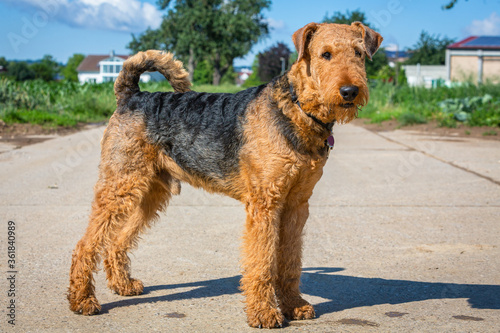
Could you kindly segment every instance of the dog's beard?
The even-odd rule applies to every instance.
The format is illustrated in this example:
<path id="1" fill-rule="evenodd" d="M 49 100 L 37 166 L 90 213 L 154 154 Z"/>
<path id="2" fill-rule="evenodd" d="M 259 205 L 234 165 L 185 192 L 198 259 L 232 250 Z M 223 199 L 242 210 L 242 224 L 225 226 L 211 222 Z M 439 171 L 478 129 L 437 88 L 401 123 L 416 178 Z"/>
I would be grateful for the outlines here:
<path id="1" fill-rule="evenodd" d="M 358 114 L 358 105 L 357 105 L 353 103 L 343 103 L 345 104 L 335 105 L 333 108 L 334 113 L 336 122 L 340 124 L 344 124 L 348 123 L 356 118 Z"/>
<path id="2" fill-rule="evenodd" d="M 350 102 L 344 100 L 338 93 L 334 92 L 328 100 L 331 102 L 327 104 L 330 113 L 334 115 L 335 121 L 340 124 L 344 124 L 348 123 L 356 118 L 358 114 L 359 109 L 365 105 L 367 101 L 366 100 L 365 95 L 360 95 L 356 97 L 354 101 Z"/>

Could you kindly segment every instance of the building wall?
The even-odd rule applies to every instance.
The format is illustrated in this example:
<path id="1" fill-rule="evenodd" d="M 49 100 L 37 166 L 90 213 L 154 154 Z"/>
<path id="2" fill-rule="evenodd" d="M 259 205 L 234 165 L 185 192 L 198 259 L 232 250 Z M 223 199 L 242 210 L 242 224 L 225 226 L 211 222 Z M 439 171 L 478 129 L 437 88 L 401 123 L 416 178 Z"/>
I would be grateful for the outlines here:
<path id="1" fill-rule="evenodd" d="M 483 81 L 490 81 L 494 83 L 500 83 L 500 57 L 484 57 L 483 60 Z"/>
<path id="2" fill-rule="evenodd" d="M 419 86 L 432 87 L 437 80 L 446 80 L 447 76 L 447 71 L 446 66 L 442 65 L 404 65 L 403 68 L 407 77 L 407 81 L 410 86 Z"/>
<path id="3" fill-rule="evenodd" d="M 78 73 L 78 79 L 81 84 L 88 83 L 102 83 L 109 80 L 109 73 L 106 77 L 102 74 L 98 72 L 93 73 Z M 142 82 L 153 82 L 164 81 L 165 77 L 161 73 L 157 72 L 148 72 L 141 75 L 140 80 Z M 113 82 L 118 75 L 117 73 L 113 78 Z"/>
<path id="4" fill-rule="evenodd" d="M 471 80 L 475 83 L 477 81 L 478 61 L 478 56 L 456 56 L 452 55 L 450 59 L 450 76 L 451 81 L 466 81 Z"/>
<path id="5" fill-rule="evenodd" d="M 479 57 L 476 55 L 451 55 L 450 57 L 450 81 L 458 81 L 460 82 L 467 81 L 478 82 Z M 490 81 L 494 83 L 500 83 L 500 56 L 493 55 L 493 56 L 484 55 L 483 59 L 482 82 Z M 469 53 L 476 52 L 478 51 L 472 51 Z"/>
<path id="6" fill-rule="evenodd" d="M 103 81 L 103 79 L 101 75 L 97 72 L 95 73 L 78 73 L 78 77 L 79 81 L 81 84 L 88 83 L 102 83 Z"/>

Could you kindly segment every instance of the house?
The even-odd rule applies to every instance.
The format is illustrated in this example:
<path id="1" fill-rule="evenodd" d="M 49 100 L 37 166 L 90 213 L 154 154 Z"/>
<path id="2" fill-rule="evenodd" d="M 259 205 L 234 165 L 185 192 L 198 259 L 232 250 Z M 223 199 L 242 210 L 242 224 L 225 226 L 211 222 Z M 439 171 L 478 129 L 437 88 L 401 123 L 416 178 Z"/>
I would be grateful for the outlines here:
<path id="1" fill-rule="evenodd" d="M 472 80 L 479 83 L 490 81 L 496 83 L 500 82 L 500 36 L 472 36 L 460 41 L 452 44 L 447 47 L 446 55 L 447 77 L 447 81 L 461 81 Z"/>
<path id="2" fill-rule="evenodd" d="M 82 84 L 85 83 L 93 83 L 114 82 L 122 68 L 124 61 L 130 56 L 126 55 L 115 55 L 113 51 L 108 55 L 88 55 L 80 64 L 77 68 L 79 82 Z M 165 80 L 164 76 L 157 72 L 147 72 L 141 75 L 140 79 L 142 82 L 157 81 L 161 81 Z"/>
<path id="3" fill-rule="evenodd" d="M 252 68 L 248 66 L 240 66 L 238 67 L 234 67 L 234 72 L 237 73 L 236 81 L 236 85 L 241 86 L 249 77 L 253 72 Z"/>

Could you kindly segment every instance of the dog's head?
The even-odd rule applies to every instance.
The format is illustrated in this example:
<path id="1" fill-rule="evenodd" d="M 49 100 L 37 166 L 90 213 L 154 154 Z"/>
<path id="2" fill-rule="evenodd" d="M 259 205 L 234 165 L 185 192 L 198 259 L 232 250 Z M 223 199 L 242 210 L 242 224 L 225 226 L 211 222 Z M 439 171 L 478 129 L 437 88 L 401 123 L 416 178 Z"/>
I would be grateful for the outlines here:
<path id="1" fill-rule="evenodd" d="M 319 100 L 322 107 L 315 116 L 326 123 L 334 120 L 343 123 L 349 122 L 356 117 L 358 108 L 367 104 L 369 96 L 365 67 L 365 57 L 371 59 L 378 49 L 383 39 L 381 35 L 359 22 L 355 22 L 350 25 L 336 24 L 323 24 L 311 23 L 296 31 L 292 38 L 298 53 L 297 61 L 294 65 L 300 74 L 300 81 L 304 81 L 302 92 L 303 96 L 303 104 L 309 101 Z"/>

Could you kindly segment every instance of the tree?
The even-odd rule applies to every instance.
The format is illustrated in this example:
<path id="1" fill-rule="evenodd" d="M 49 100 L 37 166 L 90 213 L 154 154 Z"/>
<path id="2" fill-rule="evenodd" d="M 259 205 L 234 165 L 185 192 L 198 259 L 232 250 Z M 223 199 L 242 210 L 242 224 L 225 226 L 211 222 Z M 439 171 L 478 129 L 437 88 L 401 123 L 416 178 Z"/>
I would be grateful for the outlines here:
<path id="1" fill-rule="evenodd" d="M 8 62 L 5 58 L 6 57 L 0 57 L 0 77 L 7 76 L 8 66 L 9 63 Z"/>
<path id="2" fill-rule="evenodd" d="M 446 37 L 441 38 L 439 35 L 431 35 L 425 31 L 422 31 L 419 39 L 415 45 L 413 46 L 410 58 L 406 62 L 406 64 L 417 64 L 419 63 L 423 65 L 444 65 L 445 61 L 446 47 L 455 41 Z"/>
<path id="3" fill-rule="evenodd" d="M 35 79 L 41 79 L 45 81 L 49 81 L 53 80 L 55 76 L 59 71 L 59 65 L 54 59 L 51 55 L 45 55 L 41 61 L 35 63 L 30 66 L 33 71 L 34 71 L 35 75 Z"/>
<path id="4" fill-rule="evenodd" d="M 8 71 L 7 75 L 13 78 L 17 81 L 21 81 L 30 80 L 35 78 L 35 73 L 31 67 L 25 62 L 10 62 L 8 66 Z"/>
<path id="5" fill-rule="evenodd" d="M 207 60 L 213 68 L 213 84 L 218 85 L 224 75 L 232 65 L 234 58 L 241 57 L 248 53 L 253 45 L 268 33 L 268 28 L 261 11 L 270 6 L 270 0 L 176 0 L 174 6 L 168 10 L 159 29 L 155 31 L 150 29 L 136 39 L 135 35 L 128 47 L 134 51 L 140 50 L 144 45 L 167 49 L 174 52 L 176 56 L 186 63 L 192 79 L 194 70 L 198 62 Z M 174 1 L 168 0 L 160 0 L 156 3 L 161 9 L 165 9 Z"/>
<path id="6" fill-rule="evenodd" d="M 263 82 L 259 79 L 258 75 L 259 67 L 259 55 L 256 55 L 253 62 L 252 67 L 252 72 L 249 77 L 245 81 L 242 86 L 245 88 L 247 88 L 261 85 Z"/>
<path id="7" fill-rule="evenodd" d="M 78 82 L 78 75 L 77 68 L 82 61 L 86 57 L 82 54 L 73 54 L 68 60 L 66 66 L 62 69 L 62 73 L 66 81 L 74 82 Z"/>
<path id="8" fill-rule="evenodd" d="M 211 68 L 210 64 L 205 60 L 198 62 L 194 72 L 194 77 L 192 82 L 194 82 L 197 84 L 208 84 L 212 83 L 213 75 L 213 68 Z"/>
<path id="9" fill-rule="evenodd" d="M 450 0 L 447 5 L 442 6 L 442 8 L 446 10 L 451 9 L 454 7 L 458 0 Z M 469 0 L 465 0 L 467 1 Z"/>
<path id="10" fill-rule="evenodd" d="M 387 55 L 384 48 L 380 48 L 376 54 L 372 56 L 372 61 L 367 61 L 365 64 L 366 71 L 368 79 L 369 78 L 375 78 L 380 69 L 381 69 L 386 66 L 388 66 L 388 60 Z"/>
<path id="11" fill-rule="evenodd" d="M 0 66 L 5 69 L 8 67 L 8 61 L 4 58 L 6 57 L 0 57 Z"/>
<path id="12" fill-rule="evenodd" d="M 361 9 L 357 9 L 353 11 L 346 10 L 346 14 L 337 11 L 329 18 L 327 13 L 324 18 L 322 23 L 326 23 L 347 24 L 349 25 L 353 22 L 359 21 L 366 26 L 370 28 L 370 23 L 367 21 L 365 13 L 360 10 Z M 365 64 L 367 75 L 370 78 L 375 78 L 380 69 L 389 64 L 384 48 L 380 48 L 376 54 L 372 57 L 372 61 L 367 61 Z"/>
<path id="13" fill-rule="evenodd" d="M 157 30 L 153 30 L 148 27 L 148 29 L 137 37 L 132 33 L 132 40 L 127 46 L 134 54 L 140 51 L 144 51 L 152 49 L 160 50 L 163 49 L 167 49 L 165 43 L 165 38 L 162 33 L 161 29 Z"/>
<path id="14" fill-rule="evenodd" d="M 353 22 L 358 21 L 369 27 L 369 23 L 368 23 L 364 12 L 363 12 L 359 9 L 357 9 L 353 11 L 352 12 L 348 10 L 347 9 L 346 14 L 344 14 L 338 11 L 333 14 L 329 19 L 328 14 L 328 12 L 325 16 L 323 20 L 323 23 L 327 23 L 346 24 L 350 25 Z"/>
<path id="15" fill-rule="evenodd" d="M 176 54 L 187 66 L 191 82 L 194 78 L 194 70 L 200 62 L 207 60 L 209 67 L 213 68 L 213 64 L 208 58 L 207 34 L 210 23 L 210 14 L 217 11 L 217 6 L 220 4 L 218 0 L 207 0 L 203 1 L 197 0 L 176 0 L 174 8 L 169 10 L 162 23 L 159 34 L 161 35 L 167 49 L 173 50 Z M 163 10 L 171 0 L 160 0 L 164 2 L 161 7 Z M 212 68 L 212 77 L 214 72 Z"/>
<path id="16" fill-rule="evenodd" d="M 291 52 L 291 51 L 283 42 L 279 42 L 274 46 L 270 47 L 270 48 L 263 52 L 258 54 L 258 59 L 259 63 L 258 70 L 258 76 L 261 82 L 269 82 L 275 77 L 281 74 L 282 70 L 282 61 L 285 61 L 285 69 L 288 68 L 288 62 Z"/>

